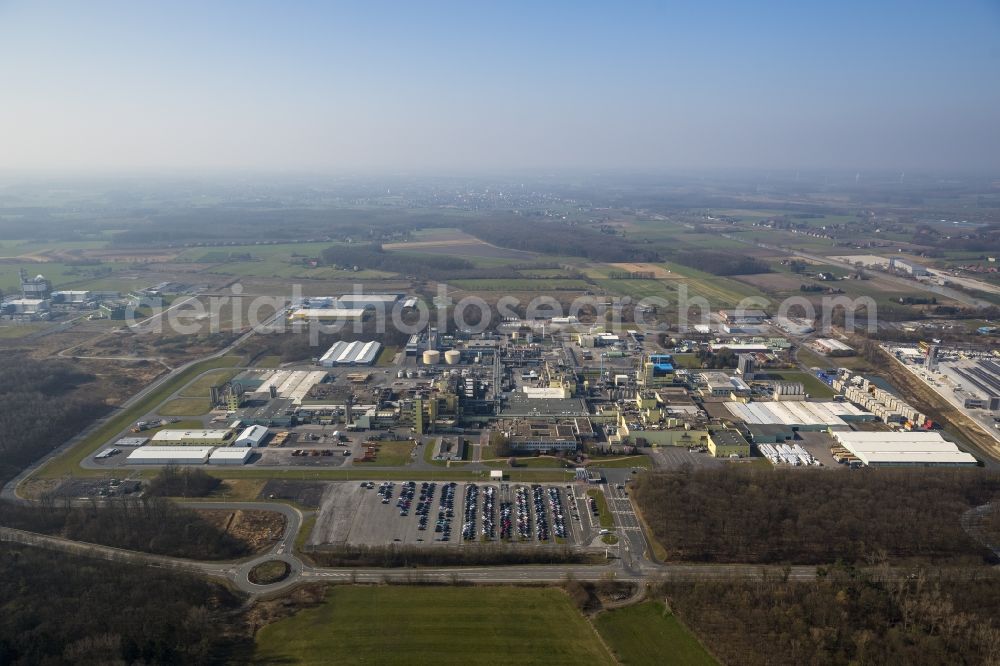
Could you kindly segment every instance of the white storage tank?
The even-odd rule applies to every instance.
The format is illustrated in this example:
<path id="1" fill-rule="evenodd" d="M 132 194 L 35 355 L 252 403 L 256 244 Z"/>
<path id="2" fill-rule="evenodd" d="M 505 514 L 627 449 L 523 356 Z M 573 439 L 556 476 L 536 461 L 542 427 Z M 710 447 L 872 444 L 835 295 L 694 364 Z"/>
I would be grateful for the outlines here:
<path id="1" fill-rule="evenodd" d="M 461 351 L 453 349 L 445 352 L 445 360 L 446 364 L 451 365 L 455 365 L 459 363 L 461 359 Z"/>
<path id="2" fill-rule="evenodd" d="M 431 349 L 424 351 L 422 358 L 425 365 L 435 365 L 439 363 L 441 355 L 439 351 Z"/>

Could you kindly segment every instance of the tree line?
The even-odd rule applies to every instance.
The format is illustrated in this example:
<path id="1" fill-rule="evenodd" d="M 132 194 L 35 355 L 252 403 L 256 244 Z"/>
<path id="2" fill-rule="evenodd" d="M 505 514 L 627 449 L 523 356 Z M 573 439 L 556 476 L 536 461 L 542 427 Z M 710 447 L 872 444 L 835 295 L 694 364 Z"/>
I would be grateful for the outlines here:
<path id="1" fill-rule="evenodd" d="M 78 433 L 110 409 L 105 401 L 107 394 L 93 376 L 80 370 L 67 361 L 53 360 L 36 360 L 14 351 L 0 355 L 0 458 L 0 484 L 8 481 L 26 467 Z"/>
<path id="2" fill-rule="evenodd" d="M 816 582 L 804 583 L 772 578 L 761 581 L 740 580 L 663 584 L 654 593 L 665 597 L 671 610 L 693 630 L 710 651 L 724 663 L 744 666 L 857 665 L 905 664 L 915 666 L 1000 664 L 1000 576 L 985 571 L 958 579 L 936 579 L 920 571 L 905 579 L 885 582 L 854 568 L 839 566 L 826 571 Z"/>
<path id="3" fill-rule="evenodd" d="M 194 511 L 162 498 L 145 497 L 140 499 L 130 498 L 96 501 L 86 505 L 72 505 L 66 500 L 48 499 L 38 504 L 28 505 L 0 501 L 0 524 L 8 527 L 64 537 L 73 540 L 162 555 L 194 559 L 230 559 L 250 554 L 253 550 L 247 542 L 225 533 Z"/>
<path id="4" fill-rule="evenodd" d="M 0 543 L 0 664 L 24 665 L 69 663 L 84 666 L 103 664 L 199 664 L 228 663 L 252 651 L 252 639 L 243 630 L 234 614 L 242 600 L 224 586 L 190 575 L 129 564 L 78 557 L 31 548 Z"/>
<path id="5" fill-rule="evenodd" d="M 965 511 L 1000 497 L 1000 475 L 980 470 L 869 470 L 838 471 L 807 469 L 784 472 L 729 467 L 719 470 L 690 470 L 642 475 L 636 483 L 635 496 L 654 535 L 672 560 L 709 562 L 778 563 L 822 564 L 841 560 L 849 562 L 863 561 L 873 551 L 884 551 L 893 561 L 976 562 L 992 561 L 993 554 L 966 534 L 959 521 Z"/>

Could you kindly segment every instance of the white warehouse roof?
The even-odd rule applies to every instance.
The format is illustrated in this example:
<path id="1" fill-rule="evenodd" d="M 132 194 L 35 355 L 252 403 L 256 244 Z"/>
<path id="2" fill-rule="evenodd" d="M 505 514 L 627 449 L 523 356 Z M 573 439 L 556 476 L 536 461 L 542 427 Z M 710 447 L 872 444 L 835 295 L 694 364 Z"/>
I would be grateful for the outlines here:
<path id="1" fill-rule="evenodd" d="M 268 433 L 268 429 L 260 425 L 254 425 L 243 430 L 237 438 L 236 443 L 239 446 L 259 446 Z"/>
<path id="2" fill-rule="evenodd" d="M 136 449 L 129 454 L 127 461 L 133 463 L 158 464 L 168 464 L 172 463 L 183 464 L 204 464 L 208 459 L 214 447 L 178 446 L 144 446 Z"/>
<path id="3" fill-rule="evenodd" d="M 176 429 L 167 429 L 157 432 L 152 438 L 152 442 L 180 442 L 188 440 L 216 440 L 223 441 L 231 435 L 231 431 L 226 429 L 187 430 Z"/>
<path id="4" fill-rule="evenodd" d="M 849 403 L 833 402 L 753 402 L 749 403 L 725 402 L 727 409 L 737 418 L 749 424 L 758 425 L 772 424 L 793 426 L 802 425 L 846 426 L 847 424 L 843 417 L 859 417 L 869 413 Z"/>
<path id="5" fill-rule="evenodd" d="M 381 343 L 374 341 L 365 342 L 359 341 L 348 342 L 340 341 L 333 345 L 320 359 L 320 364 L 327 367 L 335 365 L 367 365 L 372 363 L 376 360 L 381 349 Z"/>
<path id="6" fill-rule="evenodd" d="M 227 448 L 220 448 L 211 453 L 208 459 L 208 464 L 245 464 L 253 454 L 252 449 L 247 447 L 229 447 Z"/>
<path id="7" fill-rule="evenodd" d="M 977 464 L 975 457 L 958 449 L 956 445 L 943 439 L 938 432 L 835 432 L 834 436 L 838 442 L 866 465 L 951 465 L 972 466 Z"/>

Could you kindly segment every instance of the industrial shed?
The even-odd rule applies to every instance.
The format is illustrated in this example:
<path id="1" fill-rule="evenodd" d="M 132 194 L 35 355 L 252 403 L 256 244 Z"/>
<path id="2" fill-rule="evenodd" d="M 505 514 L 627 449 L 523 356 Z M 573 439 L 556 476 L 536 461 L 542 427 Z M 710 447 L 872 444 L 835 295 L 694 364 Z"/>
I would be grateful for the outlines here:
<path id="1" fill-rule="evenodd" d="M 208 463 L 212 465 L 242 465 L 247 463 L 253 454 L 252 448 L 246 447 L 238 446 L 236 447 L 220 448 L 211 453 L 208 459 Z"/>
<path id="2" fill-rule="evenodd" d="M 832 434 L 838 443 L 866 466 L 960 466 L 965 467 L 976 466 L 978 462 L 975 457 L 959 450 L 956 445 L 943 439 L 939 432 L 837 432 Z"/>
<path id="3" fill-rule="evenodd" d="M 238 447 L 261 447 L 268 433 L 268 429 L 260 425 L 254 425 L 243 430 L 237 438 L 235 444 Z"/>
<path id="4" fill-rule="evenodd" d="M 848 422 L 870 420 L 874 419 L 874 415 L 846 402 L 803 402 L 754 402 L 748 403 L 726 402 L 725 406 L 735 418 L 749 425 L 759 425 L 776 424 L 804 430 L 824 430 L 828 428 L 848 428 Z"/>
<path id="5" fill-rule="evenodd" d="M 198 430 L 166 429 L 158 432 L 152 437 L 151 444 L 164 446 L 177 445 L 227 445 L 232 436 L 232 431 L 228 429 L 212 429 Z"/>
<path id="6" fill-rule="evenodd" d="M 127 458 L 127 462 L 135 464 L 154 464 L 158 465 L 181 464 L 205 464 L 215 447 L 180 446 L 145 446 L 132 451 Z"/>
<path id="7" fill-rule="evenodd" d="M 332 367 L 336 365 L 371 365 L 377 359 L 382 347 L 381 343 L 374 341 L 364 342 L 360 341 L 348 342 L 340 341 L 333 345 L 319 360 L 319 364 L 325 367 Z"/>

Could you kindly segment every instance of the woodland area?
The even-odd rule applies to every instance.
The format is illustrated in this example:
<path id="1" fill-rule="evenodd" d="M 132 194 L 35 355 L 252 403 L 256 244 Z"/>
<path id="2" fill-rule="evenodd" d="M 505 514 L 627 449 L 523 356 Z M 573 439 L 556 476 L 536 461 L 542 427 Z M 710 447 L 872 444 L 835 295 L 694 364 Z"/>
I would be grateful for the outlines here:
<path id="1" fill-rule="evenodd" d="M 196 559 L 229 559 L 249 554 L 253 551 L 248 543 L 222 532 L 196 512 L 164 499 L 147 497 L 140 499 L 118 499 L 88 506 L 71 506 L 57 500 L 49 500 L 37 505 L 29 506 L 0 501 L 0 524 L 9 527 L 59 536 L 74 540 L 163 555 Z"/>
<path id="2" fill-rule="evenodd" d="M 667 597 L 670 607 L 723 663 L 742 666 L 866 665 L 905 664 L 910 666 L 953 665 L 1000 665 L 1000 577 L 980 569 L 981 575 L 976 579 L 935 580 L 922 573 L 901 581 L 880 583 L 851 568 L 834 567 L 815 583 L 763 580 L 712 581 L 664 585 L 657 592 Z"/>
<path id="3" fill-rule="evenodd" d="M 102 664 L 196 664 L 229 663 L 235 654 L 247 654 L 251 640 L 231 625 L 241 601 L 224 587 L 190 575 L 121 563 L 72 557 L 36 549 L 0 545 L 0 664 L 25 665 L 67 663 L 83 666 Z"/>
<path id="4" fill-rule="evenodd" d="M 971 539 L 963 530 L 959 519 L 965 511 L 1000 497 L 1000 476 L 981 470 L 855 470 L 843 473 L 826 470 L 796 470 L 789 472 L 725 468 L 720 470 L 689 470 L 641 475 L 636 483 L 635 496 L 652 531 L 672 560 L 703 562 L 784 563 L 816 564 L 863 561 L 882 551 L 893 561 L 959 562 L 980 563 L 992 560 L 992 553 Z"/>
<path id="5" fill-rule="evenodd" d="M 0 410 L 0 485 L 12 478 L 24 468 L 73 436 L 107 411 L 103 390 L 93 382 L 93 376 L 81 371 L 70 362 L 51 360 L 35 360 L 15 352 L 0 355 L 0 402 L 4 406 Z"/>

